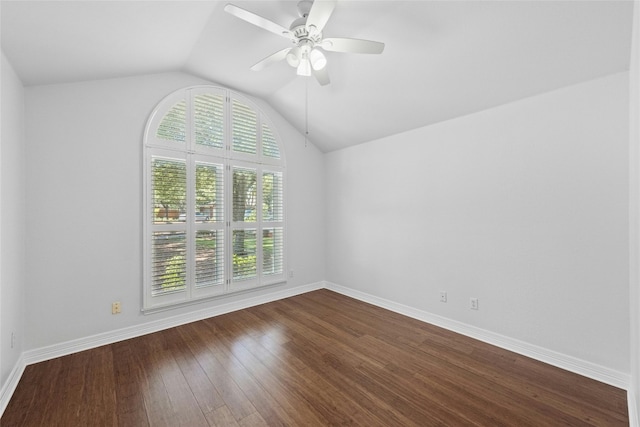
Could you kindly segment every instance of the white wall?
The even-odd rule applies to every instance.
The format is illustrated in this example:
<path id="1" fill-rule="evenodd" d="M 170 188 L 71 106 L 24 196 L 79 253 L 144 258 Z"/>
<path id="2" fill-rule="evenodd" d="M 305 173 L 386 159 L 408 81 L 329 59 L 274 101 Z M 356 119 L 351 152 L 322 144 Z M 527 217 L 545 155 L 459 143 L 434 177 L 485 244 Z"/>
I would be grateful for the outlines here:
<path id="1" fill-rule="evenodd" d="M 2 122 L 0 144 L 0 204 L 2 208 L 0 218 L 0 354 L 0 388 L 5 385 L 11 373 L 16 367 L 22 352 L 24 332 L 25 284 L 25 247 L 24 243 L 25 231 L 25 176 L 24 123 L 24 90 L 20 80 L 2 52 L 1 63 L 1 103 L 0 118 Z M 13 349 L 11 345 L 11 333 L 16 334 Z"/>
<path id="2" fill-rule="evenodd" d="M 630 186 L 630 312 L 631 316 L 630 323 L 631 329 L 630 338 L 631 382 L 629 396 L 630 414 L 636 418 L 630 421 L 639 424 L 640 410 L 640 51 L 640 3 L 634 2 L 634 18 L 630 70 Z"/>
<path id="3" fill-rule="evenodd" d="M 172 73 L 90 82 L 26 88 L 27 186 L 27 313 L 26 350 L 32 350 L 163 319 L 248 298 L 241 295 L 145 316 L 141 314 L 142 248 L 142 137 L 147 118 L 159 101 L 174 90 L 191 85 L 211 83 L 181 73 Z M 323 155 L 312 146 L 305 149 L 302 137 L 281 118 L 268 111 L 285 146 L 288 169 L 288 235 L 290 266 L 296 274 L 287 285 L 259 291 L 251 295 L 262 295 L 321 281 L 324 277 L 323 240 L 321 227 L 324 206 L 313 194 L 322 194 Z M 112 301 L 121 301 L 123 313 L 115 316 L 110 313 Z"/>
<path id="4" fill-rule="evenodd" d="M 494 108 L 489 110 L 328 154 L 326 158 L 327 280 L 338 285 L 515 339 L 625 374 L 629 373 L 628 239 L 628 73 L 621 73 Z M 469 310 L 469 298 L 479 298 L 479 311 Z M 448 303 L 438 302 L 440 290 L 448 291 Z"/>

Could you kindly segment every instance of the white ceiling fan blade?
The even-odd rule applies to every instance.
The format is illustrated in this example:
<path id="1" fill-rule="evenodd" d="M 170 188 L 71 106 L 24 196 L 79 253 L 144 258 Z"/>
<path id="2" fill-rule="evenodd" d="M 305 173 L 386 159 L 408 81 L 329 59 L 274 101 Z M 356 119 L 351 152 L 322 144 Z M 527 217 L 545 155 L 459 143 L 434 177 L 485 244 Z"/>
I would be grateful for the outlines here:
<path id="1" fill-rule="evenodd" d="M 306 25 L 307 30 L 312 31 L 312 27 L 314 27 L 318 33 L 322 31 L 329 19 L 336 5 L 336 0 L 315 0 L 312 5 L 311 9 L 307 18 Z"/>
<path id="2" fill-rule="evenodd" d="M 293 48 L 285 48 L 267 57 L 255 64 L 250 68 L 253 71 L 259 71 L 274 63 L 284 59 L 289 52 Z"/>
<path id="3" fill-rule="evenodd" d="M 324 38 L 321 45 L 324 50 L 336 52 L 350 53 L 379 54 L 383 52 L 385 45 L 384 43 L 374 41 L 348 38 Z"/>
<path id="4" fill-rule="evenodd" d="M 271 32 L 289 39 L 293 37 L 290 31 L 284 27 L 254 13 L 228 3 L 224 8 L 226 12 L 252 24 Z"/>
<path id="5" fill-rule="evenodd" d="M 312 73 L 319 83 L 322 86 L 326 85 L 330 83 L 329 75 L 328 74 L 327 68 L 326 66 L 321 69 L 317 70 L 316 70 L 312 68 Z"/>

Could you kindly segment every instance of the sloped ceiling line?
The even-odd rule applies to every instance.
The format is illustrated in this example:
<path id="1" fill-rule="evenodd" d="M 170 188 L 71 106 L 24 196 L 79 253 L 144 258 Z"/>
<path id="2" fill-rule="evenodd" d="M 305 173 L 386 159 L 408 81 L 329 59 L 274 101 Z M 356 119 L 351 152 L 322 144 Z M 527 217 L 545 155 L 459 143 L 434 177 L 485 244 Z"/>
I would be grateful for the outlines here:
<path id="1" fill-rule="evenodd" d="M 310 82 L 309 93 L 312 128 L 311 141 L 326 152 L 446 120 L 605 75 L 628 70 L 629 65 L 633 1 L 422 1 L 340 1 L 324 31 L 327 36 L 363 38 L 386 43 L 383 55 L 348 55 L 327 53 L 332 84 L 324 87 Z M 281 38 L 223 12 L 225 1 L 0 1 L 2 49 L 25 85 L 51 84 L 181 70 L 266 100 L 300 131 L 304 132 L 304 82 L 287 63 L 277 63 L 260 72 L 250 72 L 249 67 L 269 54 L 285 47 Z M 285 26 L 297 17 L 296 1 L 229 1 Z"/>

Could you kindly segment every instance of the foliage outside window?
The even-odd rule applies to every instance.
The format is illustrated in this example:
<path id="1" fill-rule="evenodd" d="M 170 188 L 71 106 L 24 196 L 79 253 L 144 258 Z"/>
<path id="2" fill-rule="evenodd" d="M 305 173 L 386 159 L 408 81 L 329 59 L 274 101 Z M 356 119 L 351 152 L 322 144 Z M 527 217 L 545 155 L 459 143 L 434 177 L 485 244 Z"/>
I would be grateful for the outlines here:
<path id="1" fill-rule="evenodd" d="M 148 310 L 285 281 L 284 164 L 281 147 L 268 119 L 246 98 L 225 89 L 207 86 L 183 89 L 167 97 L 157 106 L 148 122 L 144 140 L 145 152 L 144 273 L 144 309 Z"/>

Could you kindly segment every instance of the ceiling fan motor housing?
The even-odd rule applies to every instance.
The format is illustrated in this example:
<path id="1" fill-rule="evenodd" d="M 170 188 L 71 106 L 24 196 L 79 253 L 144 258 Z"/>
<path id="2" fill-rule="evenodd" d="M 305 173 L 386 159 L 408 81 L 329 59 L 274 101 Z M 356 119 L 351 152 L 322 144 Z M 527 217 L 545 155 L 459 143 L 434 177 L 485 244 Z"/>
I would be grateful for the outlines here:
<path id="1" fill-rule="evenodd" d="M 251 67 L 252 70 L 257 71 L 275 62 L 286 59 L 289 64 L 297 69 L 297 74 L 304 76 L 314 75 L 321 85 L 327 85 L 330 81 L 326 69 L 327 59 L 323 53 L 324 50 L 332 52 L 382 54 L 384 43 L 365 40 L 342 38 L 331 38 L 323 39 L 323 30 L 334 10 L 337 0 L 325 0 L 321 1 L 301 0 L 297 7 L 300 17 L 294 20 L 288 29 L 268 19 L 237 6 L 230 4 L 225 5 L 225 11 L 243 20 L 289 40 L 294 46 L 277 51 Z"/>
<path id="2" fill-rule="evenodd" d="M 305 18 L 309 15 L 313 2 L 309 0 L 303 0 L 299 2 L 297 6 L 298 12 L 301 17 Z"/>
<path id="3" fill-rule="evenodd" d="M 286 57 L 288 64 L 295 68 L 299 67 L 301 61 L 308 61 L 310 53 L 316 45 L 320 45 L 322 41 L 322 33 L 314 26 L 307 27 L 307 18 L 314 2 L 306 0 L 298 2 L 298 10 L 300 17 L 293 21 L 290 27 L 290 31 L 295 39 L 291 41 L 296 47 L 290 50 Z"/>

